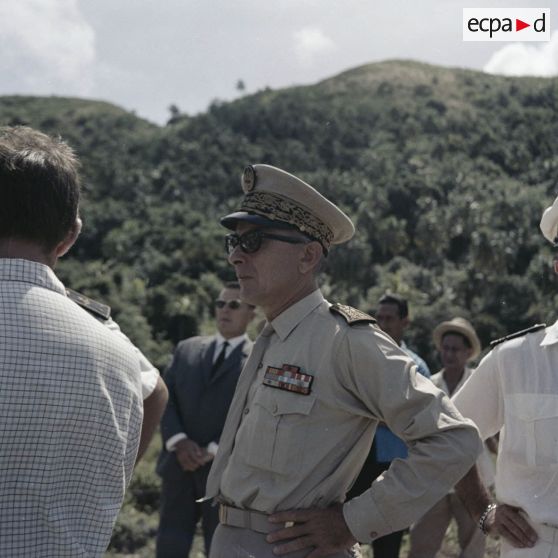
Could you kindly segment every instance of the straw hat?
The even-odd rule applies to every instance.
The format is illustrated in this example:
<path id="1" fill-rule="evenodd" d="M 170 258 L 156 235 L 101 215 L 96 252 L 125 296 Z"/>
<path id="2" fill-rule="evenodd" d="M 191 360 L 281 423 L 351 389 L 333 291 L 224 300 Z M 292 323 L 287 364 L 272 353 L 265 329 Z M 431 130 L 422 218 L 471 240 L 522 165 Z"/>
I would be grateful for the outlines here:
<path id="1" fill-rule="evenodd" d="M 433 337 L 436 348 L 440 351 L 443 337 L 446 333 L 459 333 L 469 340 L 472 350 L 469 360 L 475 359 L 481 353 L 481 343 L 473 327 L 469 321 L 461 317 L 456 317 L 451 320 L 440 323 L 433 331 Z"/>

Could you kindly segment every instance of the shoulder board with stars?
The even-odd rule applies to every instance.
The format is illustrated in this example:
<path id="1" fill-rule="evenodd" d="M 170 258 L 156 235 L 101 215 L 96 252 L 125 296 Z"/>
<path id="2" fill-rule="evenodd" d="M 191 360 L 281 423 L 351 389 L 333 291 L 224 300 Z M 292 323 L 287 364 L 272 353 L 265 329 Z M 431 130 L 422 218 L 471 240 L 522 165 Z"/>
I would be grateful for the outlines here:
<path id="1" fill-rule="evenodd" d="M 525 329 L 495 340 L 490 343 L 490 347 L 493 348 L 498 345 L 509 340 L 521 337 L 529 333 L 535 332 L 540 330 L 546 327 L 546 324 L 537 324 Z"/>
<path id="2" fill-rule="evenodd" d="M 330 307 L 330 312 L 337 314 L 343 317 L 350 326 L 357 324 L 364 323 L 376 323 L 376 319 L 366 313 L 352 307 L 336 303 Z"/>
<path id="3" fill-rule="evenodd" d="M 111 309 L 108 305 L 101 303 L 89 298 L 82 294 L 67 288 L 66 293 L 68 298 L 89 312 L 96 318 L 102 320 L 108 320 L 110 317 Z"/>

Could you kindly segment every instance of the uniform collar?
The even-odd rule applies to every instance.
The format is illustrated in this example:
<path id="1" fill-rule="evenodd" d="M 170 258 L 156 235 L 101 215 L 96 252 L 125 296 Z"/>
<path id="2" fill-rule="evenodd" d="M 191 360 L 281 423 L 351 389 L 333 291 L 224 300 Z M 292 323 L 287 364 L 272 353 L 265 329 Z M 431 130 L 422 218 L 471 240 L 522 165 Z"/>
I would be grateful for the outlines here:
<path id="1" fill-rule="evenodd" d="M 543 339 L 539 345 L 542 346 L 552 345 L 558 342 L 558 320 L 555 323 L 545 329 L 545 335 Z"/>
<path id="2" fill-rule="evenodd" d="M 291 306 L 284 311 L 271 322 L 273 329 L 280 339 L 284 341 L 300 322 L 316 308 L 325 301 L 324 297 L 319 289 L 317 289 Z"/>
<path id="3" fill-rule="evenodd" d="M 50 267 L 44 264 L 30 260 L 15 258 L 0 258 L 0 281 L 12 281 L 30 283 L 56 292 L 66 296 L 66 291 L 64 286 Z"/>

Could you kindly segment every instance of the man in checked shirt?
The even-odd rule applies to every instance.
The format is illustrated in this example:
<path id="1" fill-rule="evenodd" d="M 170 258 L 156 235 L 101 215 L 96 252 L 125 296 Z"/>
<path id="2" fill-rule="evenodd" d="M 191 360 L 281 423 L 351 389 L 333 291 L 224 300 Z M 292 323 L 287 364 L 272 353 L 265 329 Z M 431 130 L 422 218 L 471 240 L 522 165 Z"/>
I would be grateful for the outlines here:
<path id="1" fill-rule="evenodd" d="M 38 557 L 43 558 L 101 557 L 107 546 L 136 457 L 142 424 L 142 395 L 137 354 L 132 346 L 115 334 L 67 297 L 66 290 L 53 271 L 56 261 L 69 250 L 78 236 L 81 225 L 78 214 L 80 183 L 77 158 L 67 144 L 26 127 L 0 128 L 0 414 L 2 421 L 0 437 L 0 555 L 4 558 Z"/>

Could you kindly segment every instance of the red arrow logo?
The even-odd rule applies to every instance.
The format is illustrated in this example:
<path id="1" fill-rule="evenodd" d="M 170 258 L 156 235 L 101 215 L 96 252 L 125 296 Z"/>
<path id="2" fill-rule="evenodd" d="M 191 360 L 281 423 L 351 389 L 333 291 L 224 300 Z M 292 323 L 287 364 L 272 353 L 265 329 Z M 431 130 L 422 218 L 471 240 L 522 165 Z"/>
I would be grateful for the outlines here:
<path id="1" fill-rule="evenodd" d="M 524 29 L 531 26 L 531 25 L 521 20 L 516 18 L 516 31 L 519 31 Z"/>

